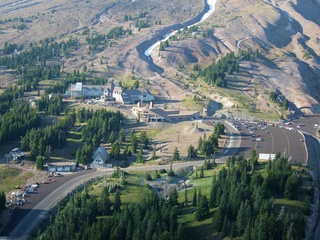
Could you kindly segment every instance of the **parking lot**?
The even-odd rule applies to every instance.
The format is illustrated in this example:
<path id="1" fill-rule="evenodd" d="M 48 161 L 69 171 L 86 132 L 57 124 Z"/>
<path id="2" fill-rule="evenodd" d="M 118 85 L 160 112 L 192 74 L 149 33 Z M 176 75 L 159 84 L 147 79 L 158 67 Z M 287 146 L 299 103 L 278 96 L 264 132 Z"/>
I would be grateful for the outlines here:
<path id="1" fill-rule="evenodd" d="M 241 142 L 240 147 L 238 153 L 242 153 L 245 157 L 249 158 L 251 153 L 251 149 L 255 149 L 259 155 L 260 153 L 271 154 L 275 154 L 279 152 L 284 156 L 289 157 L 293 163 L 297 163 L 306 164 L 307 158 L 307 154 L 303 134 L 300 133 L 299 130 L 289 125 L 278 125 L 262 123 L 247 123 L 239 121 L 235 121 L 231 123 L 238 129 L 241 134 Z"/>

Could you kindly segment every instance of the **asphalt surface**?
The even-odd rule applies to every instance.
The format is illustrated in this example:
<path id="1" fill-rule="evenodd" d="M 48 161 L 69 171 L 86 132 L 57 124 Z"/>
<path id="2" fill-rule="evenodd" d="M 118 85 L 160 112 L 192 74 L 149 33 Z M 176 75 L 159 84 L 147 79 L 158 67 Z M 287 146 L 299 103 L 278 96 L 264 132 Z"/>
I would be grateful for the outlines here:
<path id="1" fill-rule="evenodd" d="M 275 154 L 279 152 L 284 156 L 287 156 L 294 163 L 307 164 L 307 153 L 303 134 L 298 131 L 300 130 L 294 128 L 289 125 L 260 125 L 256 123 L 244 123 L 248 126 L 242 126 L 240 121 L 232 121 L 236 124 L 241 135 L 241 143 L 237 153 L 242 154 L 247 158 L 249 158 L 251 154 L 251 149 L 255 149 L 257 152 L 257 154 Z M 254 130 L 252 129 L 250 134 L 249 127 L 254 127 Z M 291 128 L 293 130 L 285 129 L 287 128 Z"/>
<path id="2" fill-rule="evenodd" d="M 96 171 L 91 169 L 89 170 L 66 174 L 60 177 L 52 177 L 56 181 L 49 184 L 42 184 L 37 188 L 35 192 L 30 194 L 26 194 L 25 197 L 26 201 L 24 205 L 16 207 L 13 211 L 11 220 L 0 234 L 0 236 L 10 236 L 15 228 L 24 218 L 32 209 L 33 214 L 39 210 L 35 206 L 58 188 L 61 187 L 65 188 L 64 184 L 73 179 L 79 176 L 83 177 L 86 175 L 90 175 Z M 33 221 L 25 221 L 24 225 L 27 226 Z M 16 238 L 18 237 L 13 237 Z"/>

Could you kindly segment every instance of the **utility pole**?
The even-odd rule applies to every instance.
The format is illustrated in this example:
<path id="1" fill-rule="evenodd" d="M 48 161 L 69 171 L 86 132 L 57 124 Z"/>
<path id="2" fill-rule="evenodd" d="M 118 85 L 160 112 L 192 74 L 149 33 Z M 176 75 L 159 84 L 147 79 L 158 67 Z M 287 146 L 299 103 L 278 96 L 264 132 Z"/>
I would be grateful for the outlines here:
<path id="1" fill-rule="evenodd" d="M 10 154 L 5 154 L 5 155 L 7 162 L 7 166 L 9 164 L 9 160 Z"/>

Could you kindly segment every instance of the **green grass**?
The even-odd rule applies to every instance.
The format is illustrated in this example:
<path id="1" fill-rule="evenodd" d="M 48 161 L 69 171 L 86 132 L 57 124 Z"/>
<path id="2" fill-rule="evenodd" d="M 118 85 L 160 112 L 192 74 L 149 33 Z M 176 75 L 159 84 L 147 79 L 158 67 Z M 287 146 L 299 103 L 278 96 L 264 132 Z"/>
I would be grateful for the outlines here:
<path id="1" fill-rule="evenodd" d="M 280 211 L 283 205 L 285 208 L 285 210 L 291 213 L 295 213 L 300 211 L 303 212 L 303 203 L 300 201 L 294 200 L 290 200 L 282 198 L 280 199 L 275 199 L 274 204 L 274 208 L 275 206 L 276 211 Z"/>
<path id="2" fill-rule="evenodd" d="M 81 142 L 81 139 L 82 135 L 81 131 L 70 131 L 68 136 L 67 141 L 74 142 Z"/>
<path id="3" fill-rule="evenodd" d="M 143 171 L 137 171 L 133 172 L 126 172 L 125 179 L 128 183 L 124 186 L 121 186 L 121 200 L 122 204 L 135 203 L 139 203 L 149 191 L 146 186 L 146 183 L 144 179 L 145 172 Z M 99 196 L 101 192 L 103 187 L 110 185 L 115 185 L 120 183 L 120 179 L 116 178 L 109 178 L 105 180 L 104 180 L 96 185 L 92 188 L 92 194 Z M 115 194 L 110 194 L 110 200 L 113 201 L 114 195 Z"/>
<path id="4" fill-rule="evenodd" d="M 196 110 L 201 111 L 202 107 L 203 106 L 192 98 L 193 97 L 188 96 L 186 97 L 182 100 L 183 105 L 188 108 L 191 109 L 192 109 Z"/>
<path id="5" fill-rule="evenodd" d="M 17 169 L 8 167 L 9 166 L 4 165 L 2 166 L 0 166 L 0 183 L 1 181 L 0 187 L 0 191 L 9 192 L 13 190 L 17 186 L 19 186 L 25 184 L 27 180 L 33 176 L 34 174 L 30 172 L 22 173 L 21 175 L 21 171 Z"/>

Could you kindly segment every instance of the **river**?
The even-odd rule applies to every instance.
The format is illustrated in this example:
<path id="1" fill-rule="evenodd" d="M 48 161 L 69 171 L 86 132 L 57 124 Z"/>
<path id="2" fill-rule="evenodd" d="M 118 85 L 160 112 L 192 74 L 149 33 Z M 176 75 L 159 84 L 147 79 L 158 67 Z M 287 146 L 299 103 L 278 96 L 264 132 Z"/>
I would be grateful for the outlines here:
<path id="1" fill-rule="evenodd" d="M 150 55 L 153 49 L 161 43 L 159 42 L 166 40 L 171 36 L 175 34 L 179 29 L 183 29 L 185 27 L 189 27 L 200 23 L 207 19 L 215 10 L 215 5 L 217 0 L 204 0 L 205 5 L 203 11 L 199 14 L 193 18 L 183 23 L 178 23 L 164 28 L 155 32 L 154 36 L 152 38 L 142 42 L 136 48 L 138 52 L 141 59 L 148 63 L 149 67 L 151 70 L 159 73 L 163 73 L 165 71 L 161 67 L 154 64 Z"/>

